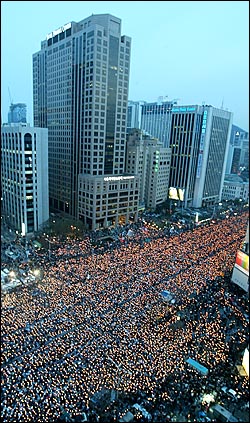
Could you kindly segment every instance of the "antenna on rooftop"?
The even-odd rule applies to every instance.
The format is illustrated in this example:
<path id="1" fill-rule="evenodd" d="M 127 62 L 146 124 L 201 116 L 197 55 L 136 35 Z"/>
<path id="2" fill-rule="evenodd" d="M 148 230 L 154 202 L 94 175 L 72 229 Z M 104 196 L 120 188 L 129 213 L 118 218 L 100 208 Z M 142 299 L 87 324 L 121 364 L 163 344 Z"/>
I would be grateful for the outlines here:
<path id="1" fill-rule="evenodd" d="M 224 103 L 224 97 L 222 100 L 221 109 L 223 109 Z"/>

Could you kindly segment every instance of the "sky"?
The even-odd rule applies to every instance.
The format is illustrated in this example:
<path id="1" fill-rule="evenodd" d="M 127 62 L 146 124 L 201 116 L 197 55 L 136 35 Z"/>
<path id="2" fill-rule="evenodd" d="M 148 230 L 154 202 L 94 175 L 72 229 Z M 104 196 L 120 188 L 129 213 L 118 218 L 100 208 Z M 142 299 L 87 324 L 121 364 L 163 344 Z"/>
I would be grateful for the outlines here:
<path id="1" fill-rule="evenodd" d="M 40 50 L 42 41 L 46 39 L 47 34 L 72 21 L 79 21 L 93 14 L 110 13 L 122 20 L 122 35 L 130 36 L 132 40 L 129 91 L 129 100 L 155 102 L 161 95 L 171 101 L 176 98 L 178 105 L 199 105 L 206 104 L 233 112 L 233 124 L 249 132 L 249 1 L 1 1 L 1 114 L 2 122 L 7 122 L 10 103 L 27 103 L 27 121 L 33 125 L 32 55 Z"/>

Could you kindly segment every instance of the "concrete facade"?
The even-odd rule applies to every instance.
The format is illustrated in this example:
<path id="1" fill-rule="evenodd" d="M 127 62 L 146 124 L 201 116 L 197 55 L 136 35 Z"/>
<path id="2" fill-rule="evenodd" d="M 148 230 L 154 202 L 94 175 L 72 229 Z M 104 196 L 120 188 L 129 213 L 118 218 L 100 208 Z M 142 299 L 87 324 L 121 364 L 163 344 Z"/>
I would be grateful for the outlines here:
<path id="1" fill-rule="evenodd" d="M 163 143 L 159 142 L 158 140 L 147 135 L 142 131 L 138 130 L 131 133 L 128 137 L 127 145 L 126 166 L 127 172 L 138 174 L 139 179 L 140 193 L 139 200 L 141 205 L 153 210 L 160 204 L 167 200 L 168 194 L 171 154 L 171 148 L 163 148 Z"/>
<path id="2" fill-rule="evenodd" d="M 48 130 L 45 128 L 36 128 L 32 127 L 28 124 L 14 124 L 8 125 L 6 124 L 1 127 L 1 136 L 2 140 L 1 153 L 1 177 L 2 199 L 2 213 L 4 213 L 6 220 L 14 229 L 24 234 L 31 233 L 38 230 L 49 218 L 48 187 Z"/>
<path id="3" fill-rule="evenodd" d="M 103 179 L 105 175 L 123 175 L 125 166 L 125 155 L 127 112 L 129 81 L 131 38 L 121 34 L 121 19 L 108 14 L 90 16 L 78 22 L 71 22 L 48 34 L 45 40 L 41 44 L 41 50 L 33 55 L 34 125 L 48 127 L 49 147 L 49 198 L 51 210 L 58 210 L 75 217 L 80 215 L 85 220 L 90 219 L 87 208 L 84 212 L 82 199 L 78 201 L 78 182 L 79 174 L 83 178 L 91 180 L 97 176 Z M 94 220 L 89 226 L 95 226 Z M 117 191 L 116 198 L 120 197 Z M 133 187 L 131 194 L 135 191 Z"/>

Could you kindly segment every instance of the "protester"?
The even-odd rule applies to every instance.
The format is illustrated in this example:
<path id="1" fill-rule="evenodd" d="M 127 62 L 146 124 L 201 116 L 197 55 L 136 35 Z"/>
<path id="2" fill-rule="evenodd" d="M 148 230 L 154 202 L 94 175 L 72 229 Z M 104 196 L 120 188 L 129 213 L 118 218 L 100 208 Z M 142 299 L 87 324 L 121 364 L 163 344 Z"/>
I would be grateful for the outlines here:
<path id="1" fill-rule="evenodd" d="M 50 257 L 34 257 L 33 266 L 39 265 L 43 275 L 34 288 L 27 286 L 2 298 L 2 331 L 1 354 L 2 387 L 1 415 L 4 422 L 54 422 L 64 412 L 73 417 L 89 410 L 91 397 L 103 388 L 117 390 L 128 393 L 139 392 L 153 398 L 152 413 L 160 403 L 166 404 L 172 412 L 185 414 L 189 418 L 195 418 L 195 406 L 199 403 L 202 392 L 228 385 L 240 394 L 242 403 L 248 400 L 248 379 L 242 378 L 232 370 L 248 342 L 248 324 L 245 314 L 249 312 L 246 298 L 237 295 L 224 280 L 225 272 L 233 268 L 237 250 L 242 246 L 245 235 L 248 215 L 243 214 L 174 235 L 166 236 L 166 231 L 147 228 L 143 222 L 129 226 L 134 236 L 126 236 L 129 227 L 123 228 L 123 242 L 118 231 L 115 242 L 101 244 L 94 249 L 93 242 L 98 236 L 90 234 L 83 240 L 66 240 L 55 247 Z M 202 376 L 185 361 L 190 357 L 198 361 L 209 370 L 208 376 Z M 164 290 L 170 291 L 175 301 L 164 302 L 159 294 Z"/>

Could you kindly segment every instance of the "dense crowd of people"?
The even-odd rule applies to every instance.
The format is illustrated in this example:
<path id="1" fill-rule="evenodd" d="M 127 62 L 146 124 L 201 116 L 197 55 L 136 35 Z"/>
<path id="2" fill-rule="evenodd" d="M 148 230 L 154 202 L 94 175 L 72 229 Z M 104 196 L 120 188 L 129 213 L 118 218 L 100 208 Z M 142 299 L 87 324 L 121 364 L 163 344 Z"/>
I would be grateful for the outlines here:
<path id="1" fill-rule="evenodd" d="M 46 256 L 34 258 L 33 267 L 40 266 L 40 277 L 36 286 L 26 286 L 2 297 L 1 340 L 1 362 L 2 384 L 1 415 L 4 422 L 54 422 L 65 412 L 72 418 L 84 412 L 88 415 L 93 395 L 103 389 L 114 389 L 122 393 L 144 393 L 153 400 L 148 405 L 152 415 L 160 403 L 168 404 L 171 410 L 181 413 L 189 418 L 195 418 L 195 407 L 201 402 L 200 394 L 229 384 L 239 395 L 239 403 L 244 405 L 248 398 L 248 379 L 240 376 L 234 369 L 248 343 L 248 323 L 246 319 L 248 304 L 246 297 L 235 295 L 225 282 L 225 273 L 233 268 L 237 251 L 241 246 L 245 237 L 248 214 L 243 213 L 225 220 L 171 235 L 163 231 L 148 228 L 141 222 L 132 227 L 133 234 L 128 238 L 125 227 L 123 237 L 93 248 L 94 235 L 88 235 L 82 240 L 64 240 L 55 246 L 50 257 Z M 208 369 L 208 375 L 204 376 L 191 367 L 186 361 L 189 357 L 195 359 Z M 174 301 L 163 302 L 160 293 L 168 289 Z"/>

